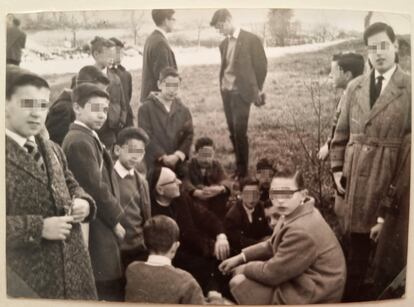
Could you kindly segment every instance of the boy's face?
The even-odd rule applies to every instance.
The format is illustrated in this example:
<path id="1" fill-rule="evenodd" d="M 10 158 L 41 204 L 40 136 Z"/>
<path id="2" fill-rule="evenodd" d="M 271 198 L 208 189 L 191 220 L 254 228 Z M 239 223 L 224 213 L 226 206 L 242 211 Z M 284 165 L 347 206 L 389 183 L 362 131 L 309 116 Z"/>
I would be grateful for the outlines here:
<path id="1" fill-rule="evenodd" d="M 280 215 L 277 211 L 275 206 L 271 206 L 267 208 L 264 208 L 264 213 L 266 221 L 267 221 L 270 228 L 273 229 L 276 225 L 280 217 Z"/>
<path id="2" fill-rule="evenodd" d="M 168 76 L 168 77 L 163 80 L 158 82 L 158 86 L 161 92 L 161 96 L 166 100 L 169 101 L 173 100 L 178 96 L 180 85 L 180 81 L 179 77 Z"/>
<path id="3" fill-rule="evenodd" d="M 255 185 L 247 185 L 243 188 L 242 195 L 242 199 L 243 203 L 247 208 L 252 209 L 257 205 L 260 198 L 259 186 Z"/>
<path id="4" fill-rule="evenodd" d="M 50 91 L 48 88 L 40 88 L 30 85 L 22 86 L 16 88 L 10 99 L 6 100 L 6 127 L 10 130 L 23 137 L 27 138 L 31 136 L 36 135 L 42 130 L 48 112 Z"/>
<path id="5" fill-rule="evenodd" d="M 93 130 L 99 130 L 104 123 L 107 117 L 109 102 L 107 98 L 103 97 L 91 97 L 86 104 L 82 108 L 76 101 L 74 104 L 74 110 L 76 115 L 76 119 L 80 121 L 86 125 Z"/>
<path id="6" fill-rule="evenodd" d="M 132 169 L 136 167 L 142 160 L 144 156 L 145 152 L 145 145 L 142 140 L 134 139 L 129 139 L 123 146 L 115 145 L 115 152 L 118 156 L 118 158 L 122 165 L 127 169 Z"/>
<path id="7" fill-rule="evenodd" d="M 232 22 L 230 18 L 227 18 L 226 21 L 222 22 L 217 22 L 215 26 L 215 28 L 218 32 L 224 36 L 228 36 L 233 34 L 234 29 L 233 28 Z"/>
<path id="8" fill-rule="evenodd" d="M 300 205 L 304 198 L 297 185 L 295 178 L 290 178 L 276 177 L 272 179 L 269 196 L 275 211 L 277 214 L 286 216 L 290 214 Z"/>
<path id="9" fill-rule="evenodd" d="M 371 36 L 367 38 L 368 52 L 368 57 L 371 63 L 376 70 L 380 73 L 384 73 L 390 69 L 394 65 L 395 61 L 395 55 L 397 51 L 397 47 L 396 42 L 392 43 L 386 32 L 381 32 Z"/>
<path id="10" fill-rule="evenodd" d="M 274 172 L 272 169 L 258 169 L 257 172 L 256 176 L 261 186 L 268 187 L 270 186 L 270 183 L 272 179 Z"/>
<path id="11" fill-rule="evenodd" d="M 166 18 L 164 23 L 165 25 L 165 31 L 168 33 L 172 32 L 174 30 L 175 24 L 176 19 L 174 17 L 174 15 L 169 18 Z"/>
<path id="12" fill-rule="evenodd" d="M 102 52 L 95 52 L 94 55 L 93 54 L 95 60 L 99 67 L 103 68 L 102 69 L 109 66 L 113 64 L 116 52 L 116 51 L 115 47 L 103 47 L 101 51 Z"/>
<path id="13" fill-rule="evenodd" d="M 211 146 L 205 146 L 201 148 L 200 148 L 197 153 L 196 156 L 197 161 L 201 167 L 206 168 L 212 165 L 212 160 L 213 162 L 215 152 L 213 147 Z"/>
<path id="14" fill-rule="evenodd" d="M 337 61 L 332 61 L 331 64 L 331 68 L 330 77 L 333 83 L 334 87 L 338 89 L 340 88 L 345 89 L 347 85 L 347 79 L 344 72 L 340 66 L 339 66 Z"/>
<path id="15" fill-rule="evenodd" d="M 115 49 L 114 57 L 113 62 L 113 64 L 119 65 L 121 63 L 122 57 L 122 47 L 116 46 Z"/>

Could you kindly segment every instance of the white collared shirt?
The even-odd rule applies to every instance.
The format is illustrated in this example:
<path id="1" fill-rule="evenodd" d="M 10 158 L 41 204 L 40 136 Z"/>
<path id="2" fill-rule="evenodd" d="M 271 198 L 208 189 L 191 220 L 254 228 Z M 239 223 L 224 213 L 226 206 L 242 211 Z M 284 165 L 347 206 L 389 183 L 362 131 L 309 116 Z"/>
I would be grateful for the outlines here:
<path id="1" fill-rule="evenodd" d="M 144 262 L 148 265 L 155 266 L 160 266 L 171 265 L 171 259 L 165 256 L 161 255 L 156 255 L 153 254 L 149 255 L 147 262 Z"/>
<path id="2" fill-rule="evenodd" d="M 34 135 L 29 137 L 29 138 L 22 137 L 22 136 L 6 128 L 6 135 L 13 139 L 17 144 L 25 150 L 27 151 L 27 150 L 24 146 L 26 143 L 28 139 L 34 143 L 35 144 L 36 144 Z"/>
<path id="3" fill-rule="evenodd" d="M 252 223 L 253 221 L 253 217 L 252 215 L 255 209 L 256 208 L 247 208 L 244 204 L 242 205 L 247 215 L 249 222 Z"/>
<path id="4" fill-rule="evenodd" d="M 229 38 L 233 38 L 232 37 L 236 39 L 236 41 L 240 33 L 240 29 L 241 31 L 240 27 L 235 27 L 235 29 L 232 35 L 229 35 Z"/>
<path id="5" fill-rule="evenodd" d="M 126 177 L 128 175 L 134 176 L 134 170 L 133 168 L 129 170 L 125 168 L 119 160 L 117 160 L 114 166 L 114 168 L 115 170 L 122 179 Z"/>
<path id="6" fill-rule="evenodd" d="M 389 82 L 393 74 L 397 68 L 396 64 L 394 64 L 394 66 L 388 70 L 388 71 L 383 74 L 380 74 L 376 69 L 375 72 L 375 82 L 377 82 L 377 77 L 382 75 L 384 79 L 383 78 L 381 91 L 381 95 Z"/>
<path id="7" fill-rule="evenodd" d="M 156 27 L 156 31 L 157 30 L 162 34 L 163 34 L 164 37 L 168 40 L 167 36 L 167 32 L 165 32 L 162 28 L 158 27 Z"/>

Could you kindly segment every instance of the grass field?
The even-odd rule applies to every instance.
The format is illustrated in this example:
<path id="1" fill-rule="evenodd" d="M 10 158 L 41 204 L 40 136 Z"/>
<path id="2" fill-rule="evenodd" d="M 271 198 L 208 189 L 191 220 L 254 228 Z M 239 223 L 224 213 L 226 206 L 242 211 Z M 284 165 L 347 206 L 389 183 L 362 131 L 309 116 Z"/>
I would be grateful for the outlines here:
<path id="1" fill-rule="evenodd" d="M 339 95 L 327 81 L 332 55 L 342 51 L 354 51 L 365 55 L 363 41 L 355 40 L 342 43 L 317 52 L 289 55 L 269 60 L 265 89 L 267 96 L 267 104 L 259 109 L 252 105 L 248 132 L 250 143 L 250 167 L 252 171 L 257 160 L 265 156 L 277 159 L 293 158 L 304 172 L 306 183 L 311 193 L 318 201 L 318 205 L 330 224 L 335 228 L 336 222 L 332 213 L 333 197 L 332 184 L 327 163 L 319 163 L 316 158 L 320 142 L 324 143 L 330 131 L 331 118 Z M 185 67 L 180 71 L 183 79 L 181 93 L 182 100 L 191 109 L 195 130 L 195 139 L 201 136 L 210 136 L 215 140 L 217 156 L 231 174 L 234 169 L 234 157 L 224 116 L 218 81 L 219 65 Z M 59 94 L 62 88 L 69 85 L 70 75 L 48 76 L 52 84 L 52 100 Z M 132 106 L 136 117 L 138 107 L 141 71 L 132 71 L 134 88 Z M 410 71 L 411 61 L 409 56 L 399 58 L 404 71 Z"/>

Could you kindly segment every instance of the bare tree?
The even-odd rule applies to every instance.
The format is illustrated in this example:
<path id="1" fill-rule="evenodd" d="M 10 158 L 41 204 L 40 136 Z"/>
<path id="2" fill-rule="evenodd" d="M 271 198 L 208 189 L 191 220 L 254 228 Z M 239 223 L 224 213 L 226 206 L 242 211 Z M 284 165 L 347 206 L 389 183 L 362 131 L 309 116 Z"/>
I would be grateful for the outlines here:
<path id="1" fill-rule="evenodd" d="M 366 29 L 370 24 L 370 23 L 373 13 L 372 11 L 369 11 L 365 17 L 364 20 L 364 29 Z"/>
<path id="2" fill-rule="evenodd" d="M 270 9 L 268 13 L 268 23 L 270 32 L 275 44 L 281 46 L 285 46 L 286 39 L 290 37 L 291 33 L 291 19 L 293 16 L 293 9 Z"/>
<path id="3" fill-rule="evenodd" d="M 144 23 L 145 11 L 143 10 L 132 10 L 130 14 L 130 23 L 133 34 L 134 40 L 134 45 L 137 45 L 138 41 L 138 33 L 142 27 Z"/>

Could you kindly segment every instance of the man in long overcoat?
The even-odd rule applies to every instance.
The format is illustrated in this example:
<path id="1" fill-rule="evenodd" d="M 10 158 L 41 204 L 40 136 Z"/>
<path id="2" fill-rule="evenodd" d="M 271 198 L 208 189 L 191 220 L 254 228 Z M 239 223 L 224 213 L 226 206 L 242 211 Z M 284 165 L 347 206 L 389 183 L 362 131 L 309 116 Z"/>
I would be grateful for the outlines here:
<path id="1" fill-rule="evenodd" d="M 372 245 L 370 238 L 377 230 L 376 224 L 384 222 L 379 217 L 379 201 L 384 197 L 393 175 L 396 167 L 399 148 L 403 138 L 411 129 L 411 78 L 395 63 L 397 48 L 395 35 L 391 27 L 383 23 L 374 23 L 364 31 L 364 40 L 368 48 L 368 57 L 373 69 L 367 74 L 359 77 L 350 83 L 343 97 L 341 112 L 331 146 L 331 165 L 338 191 L 345 192 L 346 215 L 345 222 L 346 233 L 349 240 L 345 249 L 348 267 L 348 280 L 344 298 L 347 301 L 363 300 L 365 295 L 361 291 Z"/>

